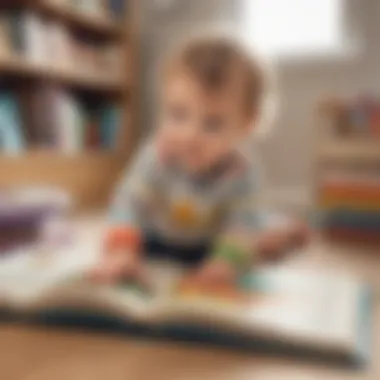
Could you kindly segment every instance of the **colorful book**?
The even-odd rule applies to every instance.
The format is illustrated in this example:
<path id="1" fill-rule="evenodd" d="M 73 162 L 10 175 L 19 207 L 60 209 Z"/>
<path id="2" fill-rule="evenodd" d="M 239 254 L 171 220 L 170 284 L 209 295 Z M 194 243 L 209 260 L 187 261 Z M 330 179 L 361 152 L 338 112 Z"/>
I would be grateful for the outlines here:
<path id="1" fill-rule="evenodd" d="M 8 14 L 4 12 L 4 13 L 0 15 L 0 57 L 8 57 L 12 50 L 12 46 L 10 33 L 9 16 Z"/>
<path id="2" fill-rule="evenodd" d="M 320 196 L 324 199 L 349 200 L 365 200 L 374 202 L 378 202 L 380 199 L 380 185 L 367 184 L 344 184 L 322 185 L 319 192 Z"/>
<path id="3" fill-rule="evenodd" d="M 332 228 L 339 227 L 351 229 L 366 230 L 380 233 L 380 213 L 369 211 L 368 212 L 356 211 L 349 209 L 341 209 L 337 208 L 337 209 L 330 210 L 324 213 L 323 221 L 326 228 Z"/>
<path id="4" fill-rule="evenodd" d="M 380 197 L 376 200 L 360 199 L 345 199 L 323 196 L 319 199 L 318 203 L 321 209 L 326 211 L 338 209 L 342 209 L 351 210 L 357 212 L 375 212 L 380 214 Z"/>
<path id="5" fill-rule="evenodd" d="M 364 244 L 363 243 L 371 245 L 374 244 L 378 245 L 380 242 L 380 235 L 379 231 L 373 230 L 367 230 L 355 228 L 348 228 L 339 226 L 341 227 L 337 227 L 327 228 L 323 230 L 323 234 L 327 237 L 332 240 L 339 241 L 343 242 L 341 241 Z"/>
<path id="6" fill-rule="evenodd" d="M 129 0 L 106 0 L 106 6 L 112 16 L 116 18 L 121 19 L 125 17 L 125 13 L 127 8 L 127 1 Z"/>
<path id="7" fill-rule="evenodd" d="M 13 51 L 17 53 L 21 53 L 25 51 L 26 47 L 25 36 L 23 32 L 22 11 L 15 9 L 8 12 L 9 22 L 9 28 L 11 45 Z"/>
<path id="8" fill-rule="evenodd" d="M 41 19 L 38 15 L 32 12 L 24 12 L 21 17 L 22 33 L 24 44 L 23 53 L 25 57 L 33 63 L 42 64 L 46 63 L 46 43 L 47 35 L 44 24 Z"/>
<path id="9" fill-rule="evenodd" d="M 371 125 L 370 129 L 371 131 L 371 135 L 377 138 L 380 138 L 380 104 L 378 104 L 372 115 L 371 121 Z"/>
<path id="10" fill-rule="evenodd" d="M 71 46 L 71 39 L 68 31 L 65 25 L 56 21 L 50 21 L 45 24 L 46 42 L 45 47 L 46 61 L 50 66 L 61 69 L 69 69 L 74 64 L 73 61 L 75 62 Z"/>
<path id="11" fill-rule="evenodd" d="M 59 148 L 66 153 L 75 153 L 81 151 L 83 147 L 83 134 L 84 128 L 83 111 L 78 100 L 73 95 L 62 90 L 59 92 L 57 101 L 58 103 L 57 124 L 58 140 Z"/>
<path id="12" fill-rule="evenodd" d="M 101 137 L 102 147 L 109 149 L 116 149 L 118 142 L 119 134 L 122 127 L 122 111 L 120 107 L 114 106 L 105 106 L 100 111 L 100 123 Z"/>
<path id="13" fill-rule="evenodd" d="M 292 270 L 284 266 L 260 268 L 240 279 L 234 287 L 203 288 L 185 280 L 184 269 L 173 265 L 152 262 L 148 269 L 149 288 L 132 283 L 121 283 L 117 286 L 97 284 L 85 279 L 84 275 L 96 261 L 94 250 L 89 254 L 88 248 L 82 249 L 41 254 L 37 252 L 15 256 L 0 262 L 0 303 L 3 316 L 16 320 L 20 318 L 23 322 L 98 329 L 153 338 L 189 342 L 234 348 L 320 360 L 353 366 L 365 366 L 370 361 L 370 344 L 372 311 L 370 289 L 361 281 L 334 273 Z"/>
<path id="14" fill-rule="evenodd" d="M 96 149 L 100 147 L 101 143 L 101 138 L 99 126 L 98 122 L 94 115 L 90 115 L 87 120 L 87 121 L 85 129 L 86 130 L 85 135 L 85 147 L 87 148 Z"/>
<path id="15" fill-rule="evenodd" d="M 28 119 L 27 123 L 30 134 L 33 138 L 32 143 L 36 146 L 43 148 L 49 148 L 54 149 L 58 148 L 58 129 L 57 125 L 58 115 L 58 101 L 60 89 L 51 85 L 40 85 L 31 92 L 28 99 L 26 100 L 27 112 L 26 114 Z"/>
<path id="16" fill-rule="evenodd" d="M 4 94 L 0 96 L 0 152 L 7 154 L 19 154 L 25 149 L 25 143 L 22 128 L 21 115 L 18 103 L 14 96 L 10 94 Z"/>

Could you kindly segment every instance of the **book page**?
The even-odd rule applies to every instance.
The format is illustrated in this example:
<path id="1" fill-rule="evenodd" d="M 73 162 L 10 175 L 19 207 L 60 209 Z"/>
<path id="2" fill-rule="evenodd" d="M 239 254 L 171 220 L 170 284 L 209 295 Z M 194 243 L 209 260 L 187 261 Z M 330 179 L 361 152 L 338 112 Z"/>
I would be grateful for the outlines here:
<path id="1" fill-rule="evenodd" d="M 325 347 L 348 348 L 354 344 L 356 336 L 356 325 L 357 302 L 360 286 L 356 281 L 331 274 L 316 273 L 312 271 L 291 270 L 285 267 L 269 268 L 262 268 L 243 279 L 239 285 L 233 289 L 228 288 L 201 289 L 196 286 L 183 286 L 184 269 L 171 263 L 150 262 L 147 268 L 151 289 L 147 292 L 131 283 L 123 283 L 118 286 L 99 285 L 84 279 L 84 273 L 95 264 L 99 256 L 95 246 L 84 245 L 73 250 L 50 253 L 39 251 L 21 251 L 0 261 L 0 302 L 21 311 L 42 310 L 53 307 L 72 309 L 80 308 L 92 312 L 110 314 L 127 320 L 133 318 L 141 322 L 160 325 L 165 324 L 182 324 L 192 326 L 211 327 L 224 332 L 237 333 L 252 337 L 261 336 L 266 339 L 278 339 L 300 344 Z"/>
<path id="2" fill-rule="evenodd" d="M 0 259 L 0 291 L 3 301 L 16 307 L 27 307 L 35 302 L 45 292 L 63 282 L 82 273 L 88 268 L 96 262 L 98 255 L 96 245 L 92 244 L 80 245 L 63 249 L 50 250 L 45 247 L 30 247 L 18 250 L 10 253 Z"/>
<path id="3" fill-rule="evenodd" d="M 80 309 L 90 312 L 110 314 L 123 318 L 134 318 L 143 321 L 146 314 L 150 315 L 150 309 L 155 308 L 157 304 L 157 300 L 165 296 L 182 275 L 181 268 L 169 264 L 152 262 L 147 264 L 147 275 L 150 285 L 149 290 L 131 282 L 125 281 L 116 286 L 112 285 L 97 284 L 87 279 L 87 273 L 97 263 L 100 252 L 97 243 L 88 243 L 56 251 L 45 250 L 41 247 L 36 247 L 13 252 L 0 260 L 0 307 L 21 312 L 41 311 L 54 308 Z"/>
<path id="4" fill-rule="evenodd" d="M 180 288 L 167 297 L 166 304 L 157 309 L 151 319 L 165 323 L 182 323 L 192 325 L 210 326 L 216 328 L 226 328 L 232 332 L 239 332 L 245 334 L 260 335 L 266 338 L 281 339 L 308 345 L 329 347 L 336 346 L 340 348 L 348 347 L 354 343 L 356 335 L 356 327 L 357 299 L 360 287 L 356 282 L 346 278 L 333 275 L 309 272 L 301 272 L 282 268 L 274 269 L 263 269 L 248 277 L 240 290 L 224 289 L 214 289 L 209 292 L 194 287 Z"/>

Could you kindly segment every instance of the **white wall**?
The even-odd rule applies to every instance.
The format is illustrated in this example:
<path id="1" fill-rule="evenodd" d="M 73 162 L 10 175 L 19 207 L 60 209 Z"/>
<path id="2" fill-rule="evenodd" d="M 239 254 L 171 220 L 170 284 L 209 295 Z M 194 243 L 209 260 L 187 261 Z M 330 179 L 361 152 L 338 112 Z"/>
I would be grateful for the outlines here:
<path id="1" fill-rule="evenodd" d="M 380 93 L 380 44 L 377 39 L 380 34 L 380 0 L 347 0 L 347 25 L 349 30 L 354 33 L 360 43 L 358 53 L 351 56 L 321 57 L 320 59 L 301 62 L 286 62 L 278 63 L 278 74 L 281 103 L 282 103 L 275 129 L 266 141 L 260 144 L 259 149 L 262 155 L 268 180 L 269 188 L 277 193 L 303 192 L 297 196 L 306 197 L 311 187 L 313 167 L 313 136 L 316 126 L 316 107 L 319 101 L 329 95 L 351 96 L 364 91 Z M 234 28 L 238 28 L 242 1 L 250 0 L 172 0 L 174 6 L 160 10 L 153 7 L 154 0 L 147 2 L 147 11 L 144 26 L 145 51 L 144 70 L 145 85 L 144 100 L 145 127 L 149 128 L 154 121 L 152 85 L 154 68 L 170 46 L 189 32 L 200 30 L 215 23 L 224 23 Z"/>

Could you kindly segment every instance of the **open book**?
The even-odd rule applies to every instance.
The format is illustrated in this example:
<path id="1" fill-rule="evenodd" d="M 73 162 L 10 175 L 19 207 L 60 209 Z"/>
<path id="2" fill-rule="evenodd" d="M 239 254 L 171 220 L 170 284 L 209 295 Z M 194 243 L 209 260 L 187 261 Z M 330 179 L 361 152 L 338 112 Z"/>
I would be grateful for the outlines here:
<path id="1" fill-rule="evenodd" d="M 29 254 L 20 252 L 0 262 L 0 307 L 2 315 L 13 318 L 22 317 L 24 321 L 106 329 L 163 338 L 214 344 L 339 362 L 346 365 L 362 365 L 368 361 L 371 306 L 368 288 L 359 282 L 342 276 L 292 270 L 284 266 L 262 268 L 243 278 L 237 289 L 199 289 L 183 281 L 183 269 L 167 263 L 150 263 L 149 276 L 154 282 L 153 291 L 148 291 L 133 284 L 124 283 L 117 286 L 107 286 L 88 282 L 83 275 L 84 271 L 93 264 L 95 259 L 80 253 Z"/>

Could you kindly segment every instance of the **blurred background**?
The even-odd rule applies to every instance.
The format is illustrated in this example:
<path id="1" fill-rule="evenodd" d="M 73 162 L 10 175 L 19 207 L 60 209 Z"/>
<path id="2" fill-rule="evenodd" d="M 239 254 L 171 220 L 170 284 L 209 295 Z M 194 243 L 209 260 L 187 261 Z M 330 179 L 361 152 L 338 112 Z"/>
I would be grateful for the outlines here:
<path id="1" fill-rule="evenodd" d="M 271 131 L 252 145 L 252 149 L 258 151 L 265 175 L 264 200 L 270 206 L 286 209 L 295 214 L 318 215 L 318 224 L 328 238 L 374 244 L 378 252 L 380 233 L 380 0 L 0 0 L 0 264 L 21 252 L 37 258 L 37 268 L 49 268 L 49 258 L 63 247 L 79 259 L 83 255 L 71 245 L 78 236 L 91 245 L 84 247 L 92 253 L 104 230 L 104 218 L 97 215 L 106 209 L 112 190 L 133 154 L 155 125 L 157 106 L 156 88 L 159 64 L 172 48 L 192 35 L 217 30 L 234 36 L 272 63 L 276 73 L 278 93 L 278 111 Z M 150 379 L 153 372 L 160 378 L 193 378 L 200 373 L 206 378 L 248 378 L 254 373 L 265 379 L 347 378 L 340 371 L 326 375 L 325 367 L 288 366 L 283 360 L 274 363 L 265 359 L 195 349 L 179 350 L 177 346 L 162 349 L 152 342 L 121 341 L 110 337 L 90 337 L 86 335 L 34 330 L 30 327 L 3 325 L 0 329 L 0 377 L 6 379 L 103 378 L 111 374 L 119 378 L 142 371 Z M 298 257 L 300 264 L 308 267 L 350 272 L 379 288 L 379 255 L 346 245 L 332 246 L 317 237 L 308 251 Z M 350 379 L 378 379 L 378 368 L 375 362 L 373 375 L 348 375 Z M 70 216 L 86 210 L 85 222 Z"/>
<path id="2" fill-rule="evenodd" d="M 0 123 L 0 186 L 5 189 L 26 187 L 52 187 L 59 192 L 66 192 L 78 209 L 97 209 L 106 205 L 110 192 L 134 150 L 155 125 L 156 99 L 155 89 L 159 64 L 172 48 L 191 35 L 219 31 L 235 36 L 268 60 L 275 69 L 278 85 L 278 110 L 272 130 L 252 148 L 259 151 L 266 178 L 264 197 L 268 203 L 304 212 L 318 208 L 341 211 L 340 196 L 345 195 L 345 211 L 356 211 L 348 215 L 354 224 L 372 228 L 371 234 L 378 232 L 379 188 L 375 186 L 378 177 L 380 116 L 378 95 L 379 81 L 380 50 L 378 45 L 380 4 L 377 0 L 285 0 L 143 0 L 35 0 L 2 0 L 0 12 L 0 68 L 1 72 Z M 359 200 L 356 187 L 360 178 L 361 184 Z M 346 219 L 347 214 L 338 214 L 337 220 Z"/>
<path id="3" fill-rule="evenodd" d="M 152 86 L 156 65 L 171 47 L 192 33 L 198 33 L 214 29 L 225 30 L 239 36 L 248 44 L 272 61 L 277 71 L 279 95 L 279 110 L 273 130 L 259 145 L 260 153 L 266 172 L 268 190 L 273 201 L 293 203 L 310 206 L 313 192 L 315 169 L 316 130 L 320 122 L 318 109 L 321 102 L 330 98 L 341 97 L 345 99 L 378 94 L 379 82 L 378 72 L 380 53 L 376 43 L 379 30 L 380 3 L 375 0 L 354 1 L 346 0 L 289 0 L 285 1 L 265 0 L 214 0 L 204 1 L 159 0 L 144 2 L 142 29 L 143 35 L 143 72 L 144 94 L 143 98 L 144 128 L 148 130 L 154 122 L 154 99 L 152 95 Z"/>

